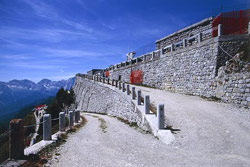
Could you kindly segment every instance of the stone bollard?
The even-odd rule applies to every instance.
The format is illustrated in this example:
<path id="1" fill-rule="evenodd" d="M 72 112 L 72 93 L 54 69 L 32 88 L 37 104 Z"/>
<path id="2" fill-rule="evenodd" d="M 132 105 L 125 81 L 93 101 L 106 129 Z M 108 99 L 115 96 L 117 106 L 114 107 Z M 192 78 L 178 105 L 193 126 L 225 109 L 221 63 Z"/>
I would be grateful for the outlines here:
<path id="1" fill-rule="evenodd" d="M 115 83 L 115 87 L 118 87 L 118 81 L 116 79 Z"/>
<path id="2" fill-rule="evenodd" d="M 79 123 L 80 119 L 80 111 L 78 110 L 76 111 L 75 112 L 75 122 L 78 123 Z"/>
<path id="3" fill-rule="evenodd" d="M 248 24 L 248 34 L 250 34 L 250 21 Z"/>
<path id="4" fill-rule="evenodd" d="M 70 130 L 74 125 L 74 113 L 75 112 L 71 111 L 69 113 L 69 124 Z"/>
<path id="5" fill-rule="evenodd" d="M 135 91 L 135 87 L 132 87 L 132 99 L 135 100 L 135 93 L 136 95 Z"/>
<path id="6" fill-rule="evenodd" d="M 145 114 L 150 114 L 150 99 L 149 95 L 146 95 L 144 98 L 144 104 Z"/>
<path id="7" fill-rule="evenodd" d="M 141 90 L 138 90 L 137 93 L 137 104 L 140 105 L 141 105 Z"/>
<path id="8" fill-rule="evenodd" d="M 127 95 L 131 94 L 130 93 L 130 87 L 127 83 Z"/>
<path id="9" fill-rule="evenodd" d="M 121 82 L 119 80 L 119 88 L 121 91 Z"/>
<path id="10" fill-rule="evenodd" d="M 122 86 L 122 91 L 125 92 L 125 83 L 123 81 Z"/>
<path id="11" fill-rule="evenodd" d="M 220 23 L 218 26 L 218 36 L 221 36 L 222 34 L 222 25 Z"/>
<path id="12" fill-rule="evenodd" d="M 65 113 L 64 112 L 60 112 L 59 115 L 59 130 L 60 132 L 64 132 L 65 130 Z"/>
<path id="13" fill-rule="evenodd" d="M 159 129 L 164 129 L 165 120 L 164 117 L 164 104 L 159 104 L 157 108 L 157 120 L 158 126 L 157 124 L 158 128 Z"/>
<path id="14" fill-rule="evenodd" d="M 45 114 L 43 117 L 43 140 L 46 141 L 51 140 L 51 133 L 52 135 L 51 128 L 51 115 L 49 114 Z"/>
<path id="15" fill-rule="evenodd" d="M 14 119 L 10 121 L 9 127 L 10 131 L 9 136 L 9 157 L 10 159 L 21 160 L 24 158 L 24 130 L 23 123 L 22 119 Z"/>

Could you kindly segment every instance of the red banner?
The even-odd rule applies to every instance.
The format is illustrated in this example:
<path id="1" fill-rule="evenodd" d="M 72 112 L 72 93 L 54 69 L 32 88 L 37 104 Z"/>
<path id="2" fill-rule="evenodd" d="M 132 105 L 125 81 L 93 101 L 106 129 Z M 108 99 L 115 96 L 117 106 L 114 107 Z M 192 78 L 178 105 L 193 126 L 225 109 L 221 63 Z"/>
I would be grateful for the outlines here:
<path id="1" fill-rule="evenodd" d="M 130 78 L 130 83 L 133 84 L 142 84 L 143 74 L 141 70 L 133 70 L 135 71 L 131 71 Z"/>

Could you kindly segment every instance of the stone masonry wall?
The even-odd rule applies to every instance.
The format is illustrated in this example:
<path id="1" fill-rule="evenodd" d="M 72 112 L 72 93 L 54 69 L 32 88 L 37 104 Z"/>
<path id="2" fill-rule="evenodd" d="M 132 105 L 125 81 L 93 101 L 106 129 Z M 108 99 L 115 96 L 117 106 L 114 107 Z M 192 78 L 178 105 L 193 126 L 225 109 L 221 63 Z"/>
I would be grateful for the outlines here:
<path id="1" fill-rule="evenodd" d="M 194 45 L 187 48 L 182 49 L 162 55 L 160 59 L 151 60 L 113 70 L 110 70 L 110 78 L 118 80 L 120 74 L 122 81 L 129 82 L 130 71 L 138 69 L 143 71 L 143 85 L 145 85 L 161 89 L 188 94 L 206 96 L 213 96 L 214 85 L 213 84 L 215 76 L 216 70 L 216 57 L 218 50 L 216 39 L 217 38 L 204 41 L 199 44 Z"/>
<path id="2" fill-rule="evenodd" d="M 143 121 L 142 122 L 142 117 L 140 111 L 136 108 L 134 103 L 125 96 L 120 93 L 122 92 L 117 91 L 111 87 L 104 86 L 103 87 L 101 83 L 96 83 L 92 80 L 87 79 L 79 76 L 76 76 L 74 84 L 73 89 L 76 95 L 76 100 L 77 110 L 85 111 L 90 112 L 106 114 L 113 116 L 115 116 L 128 121 L 131 123 L 133 122 L 137 123 L 138 126 L 145 130 L 150 131 L 150 128 L 147 122 Z"/>
<path id="3" fill-rule="evenodd" d="M 247 84 L 248 73 L 228 75 L 227 80 L 223 81 L 225 87 L 221 90 L 221 82 L 216 79 L 219 68 L 225 65 L 226 61 L 232 58 L 239 50 L 243 44 L 249 43 L 249 35 L 239 35 L 237 36 L 233 35 L 231 36 L 223 36 L 209 39 L 186 48 L 164 54 L 160 58 L 141 61 L 135 64 L 113 69 L 109 71 L 111 79 L 119 80 L 119 75 L 122 81 L 129 82 L 131 70 L 141 70 L 143 73 L 143 79 L 142 84 L 148 86 L 180 93 L 209 97 L 217 97 L 226 102 L 230 102 L 246 106 L 250 106 L 247 100 L 249 96 Z M 227 86 L 227 84 L 231 85 L 232 83 L 242 87 L 232 86 Z M 231 88 L 236 88 L 234 92 L 230 92 Z M 235 79 L 234 75 L 237 75 L 237 77 L 242 79 Z M 244 92 L 242 89 L 244 86 Z M 239 81 L 243 79 L 244 81 Z"/>

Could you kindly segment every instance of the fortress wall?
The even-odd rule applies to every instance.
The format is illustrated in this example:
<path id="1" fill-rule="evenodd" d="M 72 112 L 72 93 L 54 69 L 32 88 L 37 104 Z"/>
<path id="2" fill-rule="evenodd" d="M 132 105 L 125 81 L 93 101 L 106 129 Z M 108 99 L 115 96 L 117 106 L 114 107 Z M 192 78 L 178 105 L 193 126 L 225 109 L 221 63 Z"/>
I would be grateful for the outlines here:
<path id="1" fill-rule="evenodd" d="M 151 131 L 149 125 L 147 121 L 143 120 L 141 113 L 137 108 L 135 104 L 126 96 L 123 95 L 121 91 L 117 91 L 114 87 L 106 85 L 102 85 L 101 83 L 96 83 L 95 81 L 87 79 L 77 75 L 75 78 L 73 89 L 76 95 L 76 100 L 77 110 L 85 111 L 89 112 L 106 114 L 120 118 L 127 121 L 131 123 L 137 123 L 138 126 L 144 130 Z"/>
<path id="2" fill-rule="evenodd" d="M 202 42 L 180 50 L 161 55 L 161 58 L 127 66 L 112 70 L 110 70 L 110 78 L 118 80 L 120 75 L 122 81 L 129 82 L 129 78 L 131 70 L 136 70 L 138 69 L 143 71 L 143 85 L 145 85 L 161 89 L 169 90 L 174 92 L 178 92 L 188 94 L 206 96 L 214 96 L 214 81 L 216 70 L 216 57 L 218 52 L 217 41 L 216 43 L 217 38 L 213 38 Z"/>

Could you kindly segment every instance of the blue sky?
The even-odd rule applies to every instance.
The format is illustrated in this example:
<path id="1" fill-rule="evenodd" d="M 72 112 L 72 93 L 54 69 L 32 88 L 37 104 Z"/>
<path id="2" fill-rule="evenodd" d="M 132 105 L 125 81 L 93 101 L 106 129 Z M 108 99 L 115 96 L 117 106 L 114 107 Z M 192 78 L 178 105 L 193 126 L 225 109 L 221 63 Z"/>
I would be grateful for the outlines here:
<path id="1" fill-rule="evenodd" d="M 212 15 L 217 15 L 222 4 L 225 9 L 237 7 L 249 3 L 249 0 L 210 0 L 206 1 L 200 0 L 177 0 L 173 1 L 163 0 L 0 0 L 0 81 L 8 81 L 14 79 L 29 79 L 37 82 L 44 78 L 55 80 L 66 79 L 73 76 L 77 73 L 84 73 L 93 68 L 105 68 L 112 64 L 115 64 L 125 60 L 125 56 L 127 52 L 132 50 L 138 52 L 137 56 L 143 53 L 154 49 L 154 41 L 182 28 Z"/>

